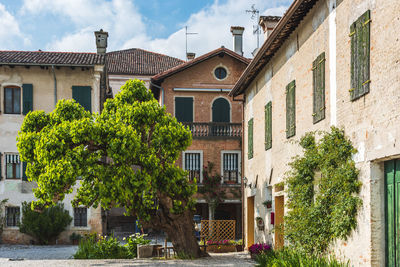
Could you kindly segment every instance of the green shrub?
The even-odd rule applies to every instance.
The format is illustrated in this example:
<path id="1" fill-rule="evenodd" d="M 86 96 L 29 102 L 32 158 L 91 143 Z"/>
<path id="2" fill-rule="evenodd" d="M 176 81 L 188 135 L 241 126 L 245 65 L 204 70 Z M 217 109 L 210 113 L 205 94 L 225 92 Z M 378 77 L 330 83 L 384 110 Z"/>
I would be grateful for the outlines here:
<path id="1" fill-rule="evenodd" d="M 77 252 L 73 255 L 75 259 L 124 259 L 129 258 L 128 248 L 120 244 L 117 238 L 112 237 L 114 236 L 108 237 L 94 234 L 87 235 L 80 241 Z"/>
<path id="2" fill-rule="evenodd" d="M 348 267 L 350 263 L 344 263 L 340 262 L 333 257 L 321 257 L 313 255 L 310 256 L 303 253 L 298 252 L 294 250 L 290 250 L 286 249 L 286 250 L 273 251 L 273 250 L 263 254 L 261 254 L 256 257 L 257 267 L 300 267 L 298 266 L 305 267 Z"/>
<path id="3" fill-rule="evenodd" d="M 72 221 L 72 217 L 70 216 L 68 211 L 64 209 L 64 205 L 61 203 L 43 210 L 42 212 L 33 211 L 31 208 L 31 203 L 23 202 L 22 205 L 22 219 L 19 228 L 20 232 L 25 233 L 35 238 L 40 245 L 47 244 L 55 241 L 62 231 L 63 232 Z"/>
<path id="4" fill-rule="evenodd" d="M 137 233 L 130 236 L 125 239 L 127 243 L 125 246 L 128 250 L 128 256 L 133 259 L 137 257 L 137 247 L 138 245 L 142 245 L 149 244 L 151 240 L 147 240 L 143 238 L 147 235 L 142 235 L 138 233 Z"/>

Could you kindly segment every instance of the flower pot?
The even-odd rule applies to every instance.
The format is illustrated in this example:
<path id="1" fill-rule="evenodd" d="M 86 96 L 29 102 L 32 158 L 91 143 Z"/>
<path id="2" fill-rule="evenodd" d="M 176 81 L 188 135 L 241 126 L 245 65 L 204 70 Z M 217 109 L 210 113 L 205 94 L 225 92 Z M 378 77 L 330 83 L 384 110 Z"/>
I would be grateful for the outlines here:
<path id="1" fill-rule="evenodd" d="M 244 250 L 243 245 L 236 245 L 236 251 L 239 252 L 243 251 Z"/>
<path id="2" fill-rule="evenodd" d="M 236 250 L 236 246 L 234 245 L 208 245 L 207 248 L 207 252 L 220 253 L 235 252 Z"/>

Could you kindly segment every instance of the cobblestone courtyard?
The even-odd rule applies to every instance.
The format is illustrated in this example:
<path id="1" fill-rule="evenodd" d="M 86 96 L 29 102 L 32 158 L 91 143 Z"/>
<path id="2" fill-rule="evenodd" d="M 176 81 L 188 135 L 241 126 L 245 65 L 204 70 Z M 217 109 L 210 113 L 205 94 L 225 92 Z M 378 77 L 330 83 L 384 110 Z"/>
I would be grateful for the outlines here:
<path id="1" fill-rule="evenodd" d="M 79 267 L 94 266 L 107 266 L 118 267 L 141 266 L 209 266 L 232 267 L 239 267 L 254 266 L 254 261 L 252 261 L 246 252 L 217 254 L 211 253 L 211 257 L 204 258 L 196 260 L 153 260 L 149 259 L 131 260 L 73 260 L 72 255 L 76 252 L 77 246 L 44 246 L 0 245 L 0 266 L 27 266 L 31 267 L 52 266 L 56 267 L 67 266 L 75 266 Z"/>

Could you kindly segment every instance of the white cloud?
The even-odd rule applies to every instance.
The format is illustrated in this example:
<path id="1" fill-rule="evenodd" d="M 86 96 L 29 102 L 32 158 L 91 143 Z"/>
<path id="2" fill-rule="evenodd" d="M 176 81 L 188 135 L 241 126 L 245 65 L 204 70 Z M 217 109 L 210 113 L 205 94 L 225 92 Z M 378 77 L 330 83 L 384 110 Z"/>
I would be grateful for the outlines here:
<path id="1" fill-rule="evenodd" d="M 244 39 L 244 46 L 245 56 L 250 57 L 252 52 L 256 47 L 256 37 L 252 32 L 257 20 L 251 20 L 250 15 L 244 11 L 251 8 L 249 2 L 245 0 L 229 0 L 223 4 L 217 0 L 211 5 L 190 16 L 188 20 L 181 24 L 182 28 L 166 38 L 151 39 L 149 32 L 150 28 L 146 26 L 145 20 L 134 5 L 132 1 L 128 0 L 25 0 L 22 9 L 22 13 L 29 13 L 39 15 L 49 13 L 68 19 L 74 24 L 76 28 L 63 36 L 53 40 L 47 46 L 47 50 L 70 51 L 95 51 L 95 47 L 93 31 L 101 28 L 109 32 L 108 51 L 136 47 L 181 58 L 185 58 L 185 41 L 184 26 L 188 25 L 189 31 L 199 33 L 188 37 L 188 52 L 194 52 L 198 55 L 206 53 L 223 45 L 228 48 L 232 49 L 233 44 L 230 26 L 245 26 Z M 273 1 L 255 0 L 253 2 L 262 15 L 282 15 L 286 9 L 288 0 L 277 0 Z M 260 46 L 264 35 L 260 33 Z M 155 20 L 158 18 L 150 18 Z"/>
<path id="2" fill-rule="evenodd" d="M 0 3 L 0 49 L 5 49 L 8 47 L 16 47 L 18 43 L 23 42 L 27 46 L 30 42 L 28 37 L 24 36 L 20 29 L 18 22 L 15 17 L 10 14 L 6 9 L 4 5 Z"/>

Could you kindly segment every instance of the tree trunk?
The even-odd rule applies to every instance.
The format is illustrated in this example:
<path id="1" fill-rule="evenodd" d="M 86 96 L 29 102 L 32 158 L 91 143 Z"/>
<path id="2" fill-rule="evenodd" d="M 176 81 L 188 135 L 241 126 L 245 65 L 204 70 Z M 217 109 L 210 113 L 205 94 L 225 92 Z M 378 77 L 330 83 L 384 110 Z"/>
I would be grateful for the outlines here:
<path id="1" fill-rule="evenodd" d="M 215 209 L 214 205 L 209 203 L 208 205 L 209 209 L 209 220 L 214 220 Z"/>

